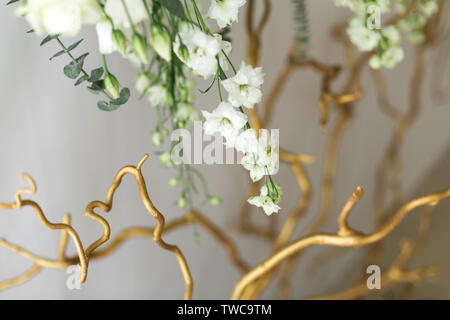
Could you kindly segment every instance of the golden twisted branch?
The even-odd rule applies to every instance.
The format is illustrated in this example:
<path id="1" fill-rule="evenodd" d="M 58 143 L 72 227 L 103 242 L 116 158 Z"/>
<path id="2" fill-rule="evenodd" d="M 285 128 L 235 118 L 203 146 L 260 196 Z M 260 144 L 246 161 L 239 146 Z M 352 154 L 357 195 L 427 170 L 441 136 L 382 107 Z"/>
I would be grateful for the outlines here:
<path id="1" fill-rule="evenodd" d="M 87 268 L 89 260 L 104 257 L 114 252 L 123 242 L 136 237 L 152 237 L 156 243 L 164 249 L 172 252 L 177 257 L 186 283 L 185 298 L 189 299 L 192 295 L 192 278 L 187 264 L 184 257 L 178 247 L 166 244 L 162 238 L 163 234 L 184 226 L 194 221 L 211 233 L 226 250 L 233 264 L 243 273 L 250 269 L 239 255 L 237 248 L 229 237 L 217 226 L 197 211 L 191 212 L 180 218 L 164 224 L 164 217 L 153 205 L 148 195 L 145 181 L 141 172 L 141 166 L 148 157 L 147 154 L 136 167 L 127 166 L 119 171 L 107 193 L 107 202 L 93 201 L 87 206 L 86 215 L 103 225 L 103 235 L 85 250 L 76 232 L 70 225 L 70 215 L 63 216 L 63 224 L 55 225 L 51 224 L 51 228 L 62 229 L 60 243 L 58 249 L 58 259 L 54 260 L 40 257 L 3 239 L 0 240 L 0 245 L 20 254 L 26 258 L 34 262 L 34 266 L 29 270 L 16 278 L 0 282 L 0 290 L 22 283 L 32 278 L 43 268 L 56 268 L 63 269 L 83 260 L 87 261 L 81 269 L 81 274 L 87 274 Z M 141 200 L 148 211 L 154 216 L 158 223 L 155 228 L 136 227 L 123 230 L 111 241 L 107 245 L 100 247 L 110 238 L 110 228 L 109 223 L 94 211 L 97 207 L 108 213 L 112 209 L 114 194 L 120 185 L 123 177 L 128 174 L 132 175 L 138 184 Z M 29 200 L 25 201 L 20 197 L 24 194 L 32 194 L 36 192 L 36 185 L 33 179 L 28 175 L 23 175 L 30 184 L 31 188 L 21 189 L 17 191 L 15 196 L 16 202 L 11 204 L 0 204 L 0 209 L 19 209 L 26 205 L 31 205 L 36 209 L 41 220 L 48 222 L 37 204 Z M 78 250 L 78 256 L 66 257 L 66 251 L 69 234 L 73 238 L 75 243 L 79 243 Z M 79 279 L 84 281 L 86 277 Z"/>
<path id="2" fill-rule="evenodd" d="M 344 247 L 362 247 L 379 241 L 391 233 L 409 213 L 415 209 L 422 206 L 435 206 L 443 199 L 450 197 L 450 188 L 445 190 L 415 199 L 403 206 L 376 232 L 366 235 L 351 228 L 347 224 L 347 218 L 350 211 L 363 194 L 362 189 L 358 187 L 346 203 L 339 215 L 339 228 L 336 234 L 331 234 L 321 233 L 308 236 L 300 239 L 285 247 L 269 258 L 254 268 L 240 279 L 233 290 L 232 299 L 239 299 L 247 286 L 266 274 L 272 269 L 289 257 L 304 249 L 313 245 L 326 245 Z"/>

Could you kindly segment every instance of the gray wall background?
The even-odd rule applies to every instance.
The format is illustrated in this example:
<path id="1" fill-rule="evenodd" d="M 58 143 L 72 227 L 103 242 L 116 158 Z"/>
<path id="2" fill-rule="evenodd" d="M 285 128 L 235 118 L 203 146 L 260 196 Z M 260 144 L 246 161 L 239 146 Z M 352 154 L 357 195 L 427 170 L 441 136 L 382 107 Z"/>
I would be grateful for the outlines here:
<path id="1" fill-rule="evenodd" d="M 113 113 L 105 113 L 96 108 L 96 97 L 80 86 L 75 88 L 72 82 L 63 75 L 62 69 L 67 60 L 64 56 L 49 63 L 48 58 L 59 49 L 52 43 L 40 49 L 36 35 L 24 33 L 29 28 L 25 21 L 14 16 L 11 6 L 0 9 L 0 37 L 2 41 L 0 53 L 0 153 L 0 202 L 12 201 L 15 190 L 19 187 L 19 174 L 26 171 L 37 180 L 38 193 L 32 198 L 40 203 L 50 221 L 60 221 L 64 213 L 71 212 L 74 225 L 85 245 L 93 241 L 101 232 L 100 226 L 83 215 L 86 204 L 95 199 L 104 199 L 106 191 L 118 169 L 128 164 L 136 164 L 144 153 L 154 153 L 150 133 L 155 121 L 154 110 L 144 101 L 138 101 L 136 93 L 126 106 Z M 68 290 L 65 283 L 68 275 L 62 270 L 44 270 L 29 283 L 0 292 L 0 299 L 23 298 L 65 299 L 92 298 L 182 298 L 184 286 L 175 258 L 155 245 L 151 239 L 136 239 L 128 242 L 114 254 L 90 265 L 88 281 L 80 290 Z M 366 194 L 350 218 L 350 223 L 361 230 L 370 233 L 372 220 L 371 212 L 375 169 L 390 138 L 393 123 L 377 108 L 371 77 L 366 70 L 363 77 L 367 95 L 358 103 L 354 122 L 345 134 L 339 155 L 336 182 L 335 214 L 325 231 L 336 231 L 336 213 L 357 185 L 364 187 Z M 419 120 L 411 127 L 402 154 L 404 162 L 404 180 L 409 197 L 449 186 L 449 157 L 444 156 L 449 149 L 450 133 L 449 126 L 450 112 L 449 103 L 435 105 L 430 98 L 430 74 L 428 70 L 424 91 L 423 110 Z M 309 212 L 296 233 L 297 238 L 318 211 L 320 176 L 328 134 L 319 131 L 316 101 L 321 80 L 309 70 L 295 74 L 283 93 L 271 128 L 280 128 L 281 146 L 316 156 L 317 162 L 306 167 L 314 184 L 314 197 Z M 240 274 L 228 261 L 226 253 L 207 233 L 200 231 L 200 246 L 195 246 L 193 226 L 188 227 L 166 236 L 167 241 L 179 245 L 187 258 L 194 278 L 194 299 L 228 298 Z M 205 175 L 213 192 L 223 197 L 223 205 L 219 207 L 206 206 L 200 210 L 220 226 L 228 226 L 237 221 L 240 205 L 244 198 L 248 179 L 238 165 L 206 166 L 198 166 Z M 354 250 L 310 275 L 303 272 L 306 263 L 301 263 L 295 277 L 295 297 L 299 298 L 333 291 L 353 285 L 363 269 L 361 250 Z M 0 214 L 0 236 L 43 256 L 55 257 L 60 233 L 45 229 L 30 209 L 19 211 L 5 211 Z M 285 1 L 273 1 L 273 12 L 264 35 L 262 61 L 266 75 L 264 89 L 267 93 L 281 67 L 293 35 L 292 3 Z M 309 1 L 311 36 L 311 55 L 327 63 L 343 63 L 343 49 L 329 37 L 329 27 L 349 16 L 348 10 L 335 8 L 331 0 Z M 118 191 L 114 209 L 107 217 L 111 224 L 113 237 L 123 227 L 135 225 L 154 225 L 153 220 L 141 206 L 134 180 L 128 177 Z M 166 183 L 176 172 L 161 167 L 155 159 L 143 166 L 151 197 L 168 221 L 184 213 L 172 204 L 178 194 Z M 447 200 L 433 217 L 432 235 L 423 255 L 416 264 L 449 264 L 447 220 L 443 220 L 449 208 Z M 393 71 L 385 71 L 392 100 L 403 111 L 406 107 L 414 52 L 409 47 L 404 61 Z M 239 245 L 242 256 L 253 266 L 262 261 L 270 254 L 270 246 L 261 240 L 229 232 Z M 1 247 L 0 252 L 0 279 L 14 277 L 30 267 L 31 263 Z M 282 167 L 276 181 L 282 182 L 286 195 L 282 203 L 281 220 L 297 202 L 298 189 L 288 167 Z M 96 37 L 94 28 L 85 28 L 81 36 L 86 39 L 77 52 L 90 51 L 86 66 L 91 69 L 100 65 L 100 59 L 96 52 Z M 450 298 L 450 287 L 448 273 L 438 285 L 420 284 L 416 294 L 420 297 Z M 123 85 L 134 88 L 134 69 L 116 54 L 110 60 L 110 64 Z M 234 45 L 233 60 L 237 64 L 245 57 L 245 37 L 243 12 L 232 33 Z M 217 104 L 215 93 L 197 99 L 198 108 L 212 110 Z M 397 249 L 397 239 L 401 234 L 400 230 L 386 240 L 392 251 L 385 262 L 387 266 Z M 260 211 L 254 211 L 254 222 L 266 225 L 267 217 Z M 273 284 L 263 297 L 277 298 L 277 288 Z M 412 218 L 401 227 L 406 230 L 414 230 L 417 221 Z M 314 247 L 305 257 L 304 262 L 308 261 L 322 249 Z M 429 173 L 440 163 L 440 168 L 434 179 Z M 429 53 L 426 60 L 431 64 L 436 53 Z"/>

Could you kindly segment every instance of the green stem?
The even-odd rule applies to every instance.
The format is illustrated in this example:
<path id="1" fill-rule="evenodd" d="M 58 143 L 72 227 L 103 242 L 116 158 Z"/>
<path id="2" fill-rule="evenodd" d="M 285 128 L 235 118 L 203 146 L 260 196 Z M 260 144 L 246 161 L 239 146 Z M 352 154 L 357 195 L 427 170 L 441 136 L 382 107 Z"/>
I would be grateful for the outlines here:
<path id="1" fill-rule="evenodd" d="M 210 34 L 210 30 L 209 29 L 206 25 L 204 21 L 200 11 L 197 5 L 196 0 L 191 0 L 191 1 L 193 5 L 194 11 L 197 19 L 203 31 L 204 31 L 208 34 Z"/>
<path id="2" fill-rule="evenodd" d="M 109 72 L 106 61 L 106 58 L 104 54 L 102 54 L 102 62 L 103 68 L 105 72 L 105 74 L 109 74 Z"/>
<path id="3" fill-rule="evenodd" d="M 130 24 L 133 32 L 136 32 L 136 30 L 130 14 L 127 6 L 125 2 L 125 0 L 121 0 L 122 4 L 124 8 L 124 10 L 126 14 Z"/>
<path id="4" fill-rule="evenodd" d="M 192 21 L 192 19 L 188 5 L 186 0 L 183 0 L 184 2 L 185 7 L 187 15 L 189 20 Z"/>
<path id="5" fill-rule="evenodd" d="M 227 55 L 223 49 L 222 48 L 222 52 L 226 58 L 232 69 L 235 75 L 237 74 L 237 71 L 228 55 Z"/>
<path id="6" fill-rule="evenodd" d="M 144 7 L 146 11 L 146 12 L 149 19 L 150 25 L 151 28 L 152 18 L 151 13 L 146 0 L 142 0 L 144 5 Z"/>

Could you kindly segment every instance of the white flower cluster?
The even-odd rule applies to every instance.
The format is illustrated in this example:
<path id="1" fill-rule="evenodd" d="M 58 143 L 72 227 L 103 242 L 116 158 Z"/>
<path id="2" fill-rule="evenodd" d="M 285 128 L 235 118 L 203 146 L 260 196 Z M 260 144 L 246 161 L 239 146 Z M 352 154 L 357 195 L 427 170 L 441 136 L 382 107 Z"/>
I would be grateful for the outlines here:
<path id="1" fill-rule="evenodd" d="M 376 53 L 369 59 L 369 65 L 374 69 L 379 69 L 382 67 L 393 68 L 404 59 L 404 52 L 400 45 L 400 35 L 398 26 L 390 26 L 385 28 L 374 26 L 374 22 L 378 19 L 381 20 L 381 15 L 390 11 L 390 0 L 335 0 L 336 6 L 347 7 L 356 14 L 350 21 L 347 31 L 351 41 L 362 51 L 367 51 L 376 50 Z M 407 19 L 400 21 L 399 26 L 403 29 L 409 32 L 408 39 L 415 42 L 420 42 L 424 40 L 423 29 L 428 18 L 437 11 L 437 7 L 436 0 L 427 0 L 420 3 L 417 10 L 410 14 Z M 404 12 L 412 0 L 395 0 L 399 12 Z M 372 9 L 377 8 L 377 10 Z"/>
<path id="2" fill-rule="evenodd" d="M 249 203 L 258 207 L 262 207 L 265 213 L 269 216 L 274 213 L 279 212 L 280 208 L 277 203 L 279 202 L 282 197 L 282 190 L 280 185 L 271 183 L 272 184 L 267 184 L 263 185 L 260 191 L 260 195 L 252 197 L 248 200 Z"/>
<path id="3" fill-rule="evenodd" d="M 252 108 L 262 100 L 262 94 L 261 87 L 264 81 L 264 75 L 261 68 L 255 68 L 243 62 L 234 76 L 225 80 L 220 81 L 220 71 L 227 70 L 227 62 L 226 57 L 232 50 L 231 44 L 223 40 L 219 34 L 209 34 L 199 27 L 185 23 L 180 26 L 180 32 L 173 45 L 174 52 L 177 56 L 193 73 L 206 79 L 213 76 L 222 84 L 228 94 L 227 100 L 221 102 L 213 112 L 201 111 L 205 119 L 204 126 L 205 134 L 212 135 L 218 133 L 225 138 L 225 145 L 229 148 L 234 148 L 238 151 L 243 153 L 242 164 L 249 171 L 251 179 L 255 182 L 266 176 L 265 190 L 279 190 L 275 192 L 267 192 L 259 203 L 260 196 L 249 199 L 250 203 L 263 208 L 268 216 L 280 209 L 277 204 L 281 198 L 281 187 L 276 188 L 270 177 L 278 171 L 278 155 L 275 137 L 270 137 L 267 130 L 261 130 L 259 138 L 254 129 L 249 128 L 247 116 L 242 108 Z M 215 19 L 220 27 L 224 27 L 237 20 L 239 8 L 245 4 L 245 0 L 212 0 L 211 6 L 209 10 L 209 17 Z"/>
<path id="4" fill-rule="evenodd" d="M 204 33 L 200 28 L 184 22 L 180 27 L 179 35 L 173 45 L 174 51 L 178 58 L 188 66 L 195 73 L 206 79 L 211 76 L 216 74 L 219 62 L 221 65 L 222 69 L 226 70 L 226 64 L 224 60 L 222 50 L 227 54 L 231 52 L 231 45 L 228 41 L 223 41 L 221 36 L 218 33 L 213 36 Z"/>
<path id="5" fill-rule="evenodd" d="M 59 34 L 67 36 L 74 36 L 79 32 L 83 24 L 94 24 L 101 20 L 102 16 L 100 7 L 96 0 L 26 0 L 16 9 L 16 15 L 25 16 L 28 21 L 35 32 L 39 35 L 46 33 L 51 34 Z"/>
<path id="6" fill-rule="evenodd" d="M 225 146 L 243 153 L 242 164 L 249 172 L 252 180 L 256 182 L 265 177 L 266 182 L 260 196 L 249 199 L 250 203 L 263 208 L 268 215 L 279 210 L 278 203 L 281 197 L 281 188 L 273 183 L 271 176 L 278 171 L 278 153 L 275 138 L 269 134 L 267 130 L 261 130 L 259 135 L 250 127 L 247 116 L 243 108 L 252 108 L 262 100 L 261 87 L 264 81 L 264 75 L 261 68 L 255 68 L 243 62 L 237 72 L 228 57 L 232 49 L 231 43 L 222 39 L 220 33 L 211 33 L 195 1 L 191 1 L 192 7 L 186 7 L 185 13 L 189 19 L 176 19 L 176 23 L 168 15 L 172 14 L 166 4 L 143 0 L 26 0 L 18 7 L 17 14 L 25 17 L 38 35 L 47 34 L 51 35 L 72 36 L 76 35 L 84 24 L 96 24 L 100 54 L 106 55 L 118 51 L 141 68 L 135 86 L 142 96 L 146 96 L 157 112 L 158 121 L 152 139 L 155 145 L 160 146 L 169 133 L 165 126 L 166 121 L 170 118 L 173 127 L 190 129 L 195 121 L 200 119 L 201 115 L 193 105 L 193 90 L 186 75 L 188 71 L 205 79 L 212 77 L 218 82 L 221 103 L 213 112 L 203 111 L 205 133 L 210 135 L 218 133 L 225 137 Z M 247 0 L 211 0 L 207 16 L 215 21 L 221 29 L 229 26 L 238 19 L 239 10 Z M 162 162 L 171 165 L 170 152 L 164 152 L 160 158 Z M 230 64 L 236 74 L 228 79 L 225 73 Z M 152 46 L 155 55 L 150 64 L 148 44 Z M 151 70 L 155 60 L 158 65 L 158 72 L 154 75 Z M 227 99 L 223 101 L 222 97 L 221 84 L 228 94 Z M 149 33 L 142 21 L 149 23 Z M 187 6 L 187 2 L 180 2 L 183 7 Z M 105 56 L 102 58 L 106 69 Z M 195 21 L 189 14 L 195 15 Z"/>
<path id="7" fill-rule="evenodd" d="M 412 12 L 407 18 L 401 21 L 399 25 L 401 29 L 407 32 L 408 36 L 408 40 L 413 43 L 421 43 L 425 40 L 424 27 L 430 17 L 438 11 L 438 5 L 436 0 L 425 0 L 427 1 L 422 1 L 418 4 L 417 9 Z M 397 10 L 400 12 L 404 12 L 406 8 L 410 3 L 411 1 L 399 0 L 397 4 Z"/>
<path id="8" fill-rule="evenodd" d="M 228 93 L 228 100 L 221 102 L 217 108 L 211 113 L 206 111 L 202 111 L 205 118 L 204 127 L 205 133 L 211 135 L 217 133 L 221 134 L 226 140 L 225 145 L 230 148 L 234 148 L 238 151 L 244 153 L 241 164 L 249 171 L 251 179 L 255 182 L 260 180 L 266 176 L 265 190 L 275 190 L 270 176 L 278 172 L 278 149 L 276 137 L 271 136 L 266 128 L 260 131 L 260 136 L 258 137 L 254 129 L 246 127 L 248 120 L 247 115 L 240 110 L 239 107 L 253 108 L 255 104 L 260 102 L 262 97 L 261 86 L 264 80 L 264 76 L 261 68 L 253 68 L 243 62 L 240 69 L 234 77 L 223 81 L 223 85 Z M 280 209 L 277 204 L 281 198 L 281 191 L 277 192 L 269 192 L 263 196 L 250 198 L 249 203 L 263 208 L 266 214 L 269 215 L 276 212 Z M 277 190 L 281 190 L 279 186 Z"/>
<path id="9" fill-rule="evenodd" d="M 216 20 L 219 27 L 223 28 L 232 24 L 233 22 L 238 20 L 238 14 L 239 8 L 243 6 L 246 2 L 246 0 L 212 0 L 212 2 L 208 13 L 209 17 Z"/>

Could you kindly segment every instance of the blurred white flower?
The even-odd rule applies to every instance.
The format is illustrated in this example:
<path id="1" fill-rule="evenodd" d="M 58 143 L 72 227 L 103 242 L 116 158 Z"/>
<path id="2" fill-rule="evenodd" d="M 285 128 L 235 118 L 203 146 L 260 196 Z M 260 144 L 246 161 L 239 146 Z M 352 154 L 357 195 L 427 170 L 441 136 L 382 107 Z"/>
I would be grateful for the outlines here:
<path id="1" fill-rule="evenodd" d="M 188 24 L 183 24 L 180 29 L 179 36 L 177 36 L 173 46 L 173 49 L 176 55 L 194 72 L 205 78 L 216 74 L 217 68 L 217 56 L 221 50 L 222 45 L 218 38 L 206 34 L 198 28 Z M 187 49 L 187 52 L 186 52 L 182 49 Z M 180 41 L 182 38 L 182 44 Z"/>
<path id="2" fill-rule="evenodd" d="M 151 80 L 149 76 L 149 75 L 144 72 L 140 72 L 136 81 L 136 84 L 135 84 L 137 91 L 141 94 L 143 94 L 145 90 L 149 89 L 150 83 L 151 85 Z"/>
<path id="3" fill-rule="evenodd" d="M 261 86 L 264 81 L 264 75 L 261 68 L 254 68 L 244 62 L 242 62 L 240 69 L 234 77 L 223 81 L 222 84 L 229 94 L 228 98 L 231 104 L 236 107 L 243 106 L 249 108 L 253 108 L 255 104 L 260 102 L 262 98 Z"/>
<path id="4" fill-rule="evenodd" d="M 422 1 L 419 5 L 420 10 L 428 17 L 432 16 L 434 14 L 438 11 L 439 8 L 437 3 L 436 0 L 430 0 L 428 1 Z"/>
<path id="5" fill-rule="evenodd" d="M 172 103 L 172 99 L 169 91 L 165 86 L 158 84 L 150 87 L 147 92 L 148 97 L 148 101 L 155 107 L 159 106 L 163 107 L 167 107 L 171 105 Z"/>
<path id="6" fill-rule="evenodd" d="M 376 54 L 369 59 L 369 66 L 375 70 L 377 70 L 381 68 L 382 67 L 382 63 L 381 56 Z"/>
<path id="7" fill-rule="evenodd" d="M 389 27 L 382 29 L 381 34 L 382 32 L 382 36 L 386 38 L 389 43 L 389 45 L 397 45 L 400 41 L 400 34 L 398 28 L 394 26 L 389 26 Z"/>
<path id="8" fill-rule="evenodd" d="M 177 110 L 173 119 L 177 122 L 179 126 L 189 130 L 192 129 L 193 125 L 195 121 L 201 121 L 201 117 L 199 111 L 192 105 L 188 103 L 178 103 L 177 106 Z"/>
<path id="9" fill-rule="evenodd" d="M 219 133 L 226 139 L 226 143 L 225 143 L 227 147 L 234 147 L 237 138 L 240 130 L 242 129 L 247 122 L 247 116 L 241 112 L 232 107 L 232 105 L 228 102 L 223 102 L 211 113 L 205 111 L 201 111 L 206 120 L 204 123 L 204 130 L 206 134 L 211 135 L 215 133 Z"/>
<path id="10" fill-rule="evenodd" d="M 402 48 L 398 47 L 392 47 L 388 49 L 382 54 L 381 60 L 382 64 L 382 65 L 388 68 L 392 68 L 396 66 L 399 62 L 403 60 L 404 56 L 404 52 Z"/>
<path id="11" fill-rule="evenodd" d="M 16 14 L 24 16 L 34 30 L 36 34 L 41 35 L 47 33 L 53 35 L 59 34 L 65 36 L 74 36 L 79 32 L 83 24 L 89 24 L 96 23 L 101 20 L 101 10 L 96 0 L 29 0 L 20 5 L 16 10 Z"/>
<path id="12" fill-rule="evenodd" d="M 112 18 L 115 28 L 131 28 L 130 22 L 125 10 L 122 0 L 106 0 L 104 8 L 108 16 Z M 142 0 L 124 0 L 132 21 L 134 25 L 135 25 L 144 20 L 147 19 L 147 14 Z"/>
<path id="13" fill-rule="evenodd" d="M 114 52 L 116 48 L 115 47 L 112 37 L 112 26 L 109 20 L 105 19 L 98 23 L 97 22 L 96 28 L 98 40 L 99 48 L 99 52 L 102 54 L 110 54 Z"/>
<path id="14" fill-rule="evenodd" d="M 362 51 L 369 51 L 377 47 L 380 40 L 380 36 L 379 32 L 366 28 L 363 23 L 359 17 L 353 18 L 350 22 L 347 32 L 349 36 L 351 41 Z"/>
<path id="15" fill-rule="evenodd" d="M 243 6 L 246 2 L 246 0 L 212 0 L 208 13 L 209 17 L 216 20 L 219 27 L 222 28 L 226 27 L 227 25 L 231 25 L 233 22 L 238 20 L 238 16 L 239 8 Z"/>

